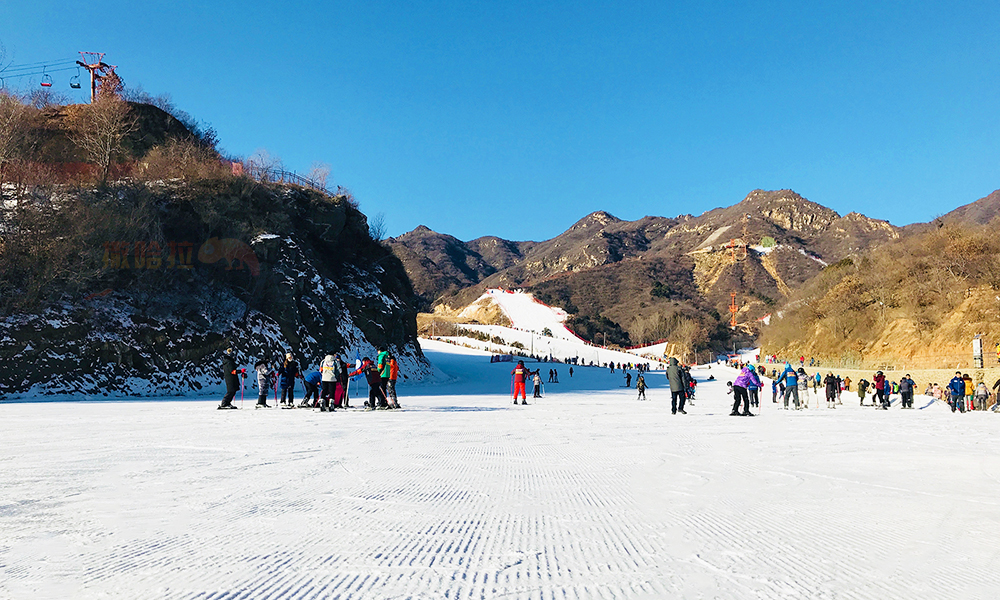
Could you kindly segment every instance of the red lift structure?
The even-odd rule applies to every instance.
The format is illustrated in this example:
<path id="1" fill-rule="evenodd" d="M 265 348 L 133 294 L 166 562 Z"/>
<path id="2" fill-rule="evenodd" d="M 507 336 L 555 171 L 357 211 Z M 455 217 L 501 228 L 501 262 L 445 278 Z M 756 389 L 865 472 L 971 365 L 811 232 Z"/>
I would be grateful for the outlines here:
<path id="1" fill-rule="evenodd" d="M 85 52 L 79 52 L 82 59 L 76 62 L 79 66 L 88 70 L 90 74 L 91 103 L 94 103 L 96 99 L 96 91 L 99 80 L 113 73 L 118 66 L 105 64 L 103 60 L 105 53 Z"/>

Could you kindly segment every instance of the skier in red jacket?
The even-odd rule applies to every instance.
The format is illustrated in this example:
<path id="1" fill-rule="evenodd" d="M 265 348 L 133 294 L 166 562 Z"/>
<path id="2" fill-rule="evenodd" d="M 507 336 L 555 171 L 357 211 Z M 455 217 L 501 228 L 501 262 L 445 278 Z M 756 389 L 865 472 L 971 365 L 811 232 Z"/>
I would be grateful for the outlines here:
<path id="1" fill-rule="evenodd" d="M 525 367 L 523 360 L 517 362 L 517 365 L 512 372 L 513 380 L 513 401 L 515 405 L 518 404 L 517 399 L 518 393 L 520 393 L 522 400 L 521 404 L 526 406 L 526 390 L 525 386 L 527 378 L 531 375 L 532 371 Z"/>

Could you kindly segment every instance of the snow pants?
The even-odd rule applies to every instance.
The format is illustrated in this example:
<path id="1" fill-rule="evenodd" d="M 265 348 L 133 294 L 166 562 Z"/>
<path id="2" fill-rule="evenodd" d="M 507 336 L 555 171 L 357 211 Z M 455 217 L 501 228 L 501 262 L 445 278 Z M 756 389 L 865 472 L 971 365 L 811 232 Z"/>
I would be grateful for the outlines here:
<path id="1" fill-rule="evenodd" d="M 305 395 L 301 404 L 301 406 L 313 406 L 319 402 L 319 387 L 315 384 L 304 382 L 305 391 Z M 313 403 L 310 403 L 310 399 L 314 399 Z"/>
<path id="2" fill-rule="evenodd" d="M 746 388 L 734 385 L 733 387 L 734 397 L 735 398 L 733 407 L 732 414 L 740 414 L 739 408 L 741 401 L 743 404 L 743 414 L 749 414 L 749 397 Z"/>
<path id="3" fill-rule="evenodd" d="M 759 398 L 759 390 L 755 388 L 756 389 L 748 389 L 748 393 L 750 402 L 750 405 L 756 407 L 760 405 Z"/>
<path id="4" fill-rule="evenodd" d="M 293 405 L 294 403 L 294 382 L 288 386 L 281 388 L 281 403 L 284 404 L 287 396 L 288 404 Z"/>
<path id="5" fill-rule="evenodd" d="M 901 392 L 901 402 L 902 408 L 913 408 L 913 391 L 908 392 Z"/>
<path id="6" fill-rule="evenodd" d="M 335 393 L 335 388 L 336 382 L 332 381 L 322 381 L 322 407 L 326 408 L 330 407 L 331 398 Z"/>
<path id="7" fill-rule="evenodd" d="M 798 389 L 797 385 L 789 385 L 785 388 L 784 397 L 784 407 L 787 409 L 789 405 L 789 398 L 794 396 L 794 405 L 797 410 L 800 406 L 799 398 Z"/>
<path id="8" fill-rule="evenodd" d="M 540 389 L 540 384 L 535 384 L 533 388 L 533 398 L 541 398 Z"/>
<path id="9" fill-rule="evenodd" d="M 393 405 L 398 407 L 398 401 L 396 391 L 396 380 L 392 379 L 389 379 L 386 390 L 387 391 L 387 395 Z"/>
<path id="10" fill-rule="evenodd" d="M 522 398 L 526 400 L 526 391 L 524 382 L 514 382 L 514 390 L 513 397 L 516 401 L 519 393 Z"/>
<path id="11" fill-rule="evenodd" d="M 334 396 L 334 401 L 333 406 L 336 408 L 340 408 L 347 405 L 344 404 L 345 394 L 345 386 L 339 381 L 335 383 Z"/>
<path id="12" fill-rule="evenodd" d="M 227 390 L 222 402 L 222 406 L 229 406 L 234 398 L 239 386 L 238 381 L 235 376 L 226 376 L 225 381 Z"/>
<path id="13" fill-rule="evenodd" d="M 675 414 L 677 410 L 682 410 L 683 412 L 686 398 L 686 395 L 684 391 L 681 390 L 677 391 L 672 391 L 671 393 L 672 397 L 671 402 L 671 410 L 672 414 Z"/>

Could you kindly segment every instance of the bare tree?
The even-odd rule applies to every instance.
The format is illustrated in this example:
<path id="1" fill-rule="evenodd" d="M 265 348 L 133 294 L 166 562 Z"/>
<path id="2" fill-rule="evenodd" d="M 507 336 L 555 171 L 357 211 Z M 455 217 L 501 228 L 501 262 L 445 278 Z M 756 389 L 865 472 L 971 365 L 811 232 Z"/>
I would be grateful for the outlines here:
<path id="1" fill-rule="evenodd" d="M 14 97 L 6 93 L 0 92 L 0 198 L 2 196 L 6 173 L 10 165 L 21 156 L 29 130 L 29 118 L 28 107 Z"/>
<path id="2" fill-rule="evenodd" d="M 100 183 L 105 184 L 108 179 L 112 162 L 122 151 L 122 143 L 125 138 L 137 125 L 137 120 L 132 114 L 130 105 L 120 97 L 115 85 L 101 86 L 95 102 L 83 108 L 76 121 L 72 138 L 77 145 L 99 169 Z"/>
<path id="3" fill-rule="evenodd" d="M 331 168 L 329 164 L 323 163 L 318 161 L 313 163 L 308 176 L 309 179 L 319 184 L 320 186 L 325 188 L 328 179 L 331 172 Z"/>
<path id="4" fill-rule="evenodd" d="M 385 214 L 380 212 L 375 215 L 369 222 L 369 232 L 372 240 L 377 242 L 382 240 L 385 236 L 387 228 L 385 221 Z"/>

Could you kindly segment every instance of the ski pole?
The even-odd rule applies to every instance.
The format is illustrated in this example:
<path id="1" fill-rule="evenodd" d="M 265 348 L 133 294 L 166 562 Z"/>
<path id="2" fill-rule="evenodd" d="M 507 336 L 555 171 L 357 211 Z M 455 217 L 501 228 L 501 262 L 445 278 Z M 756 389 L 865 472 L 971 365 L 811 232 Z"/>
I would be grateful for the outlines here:
<path id="1" fill-rule="evenodd" d="M 243 409 L 244 407 L 244 396 L 245 374 L 245 368 L 241 373 L 241 407 L 239 408 Z"/>

